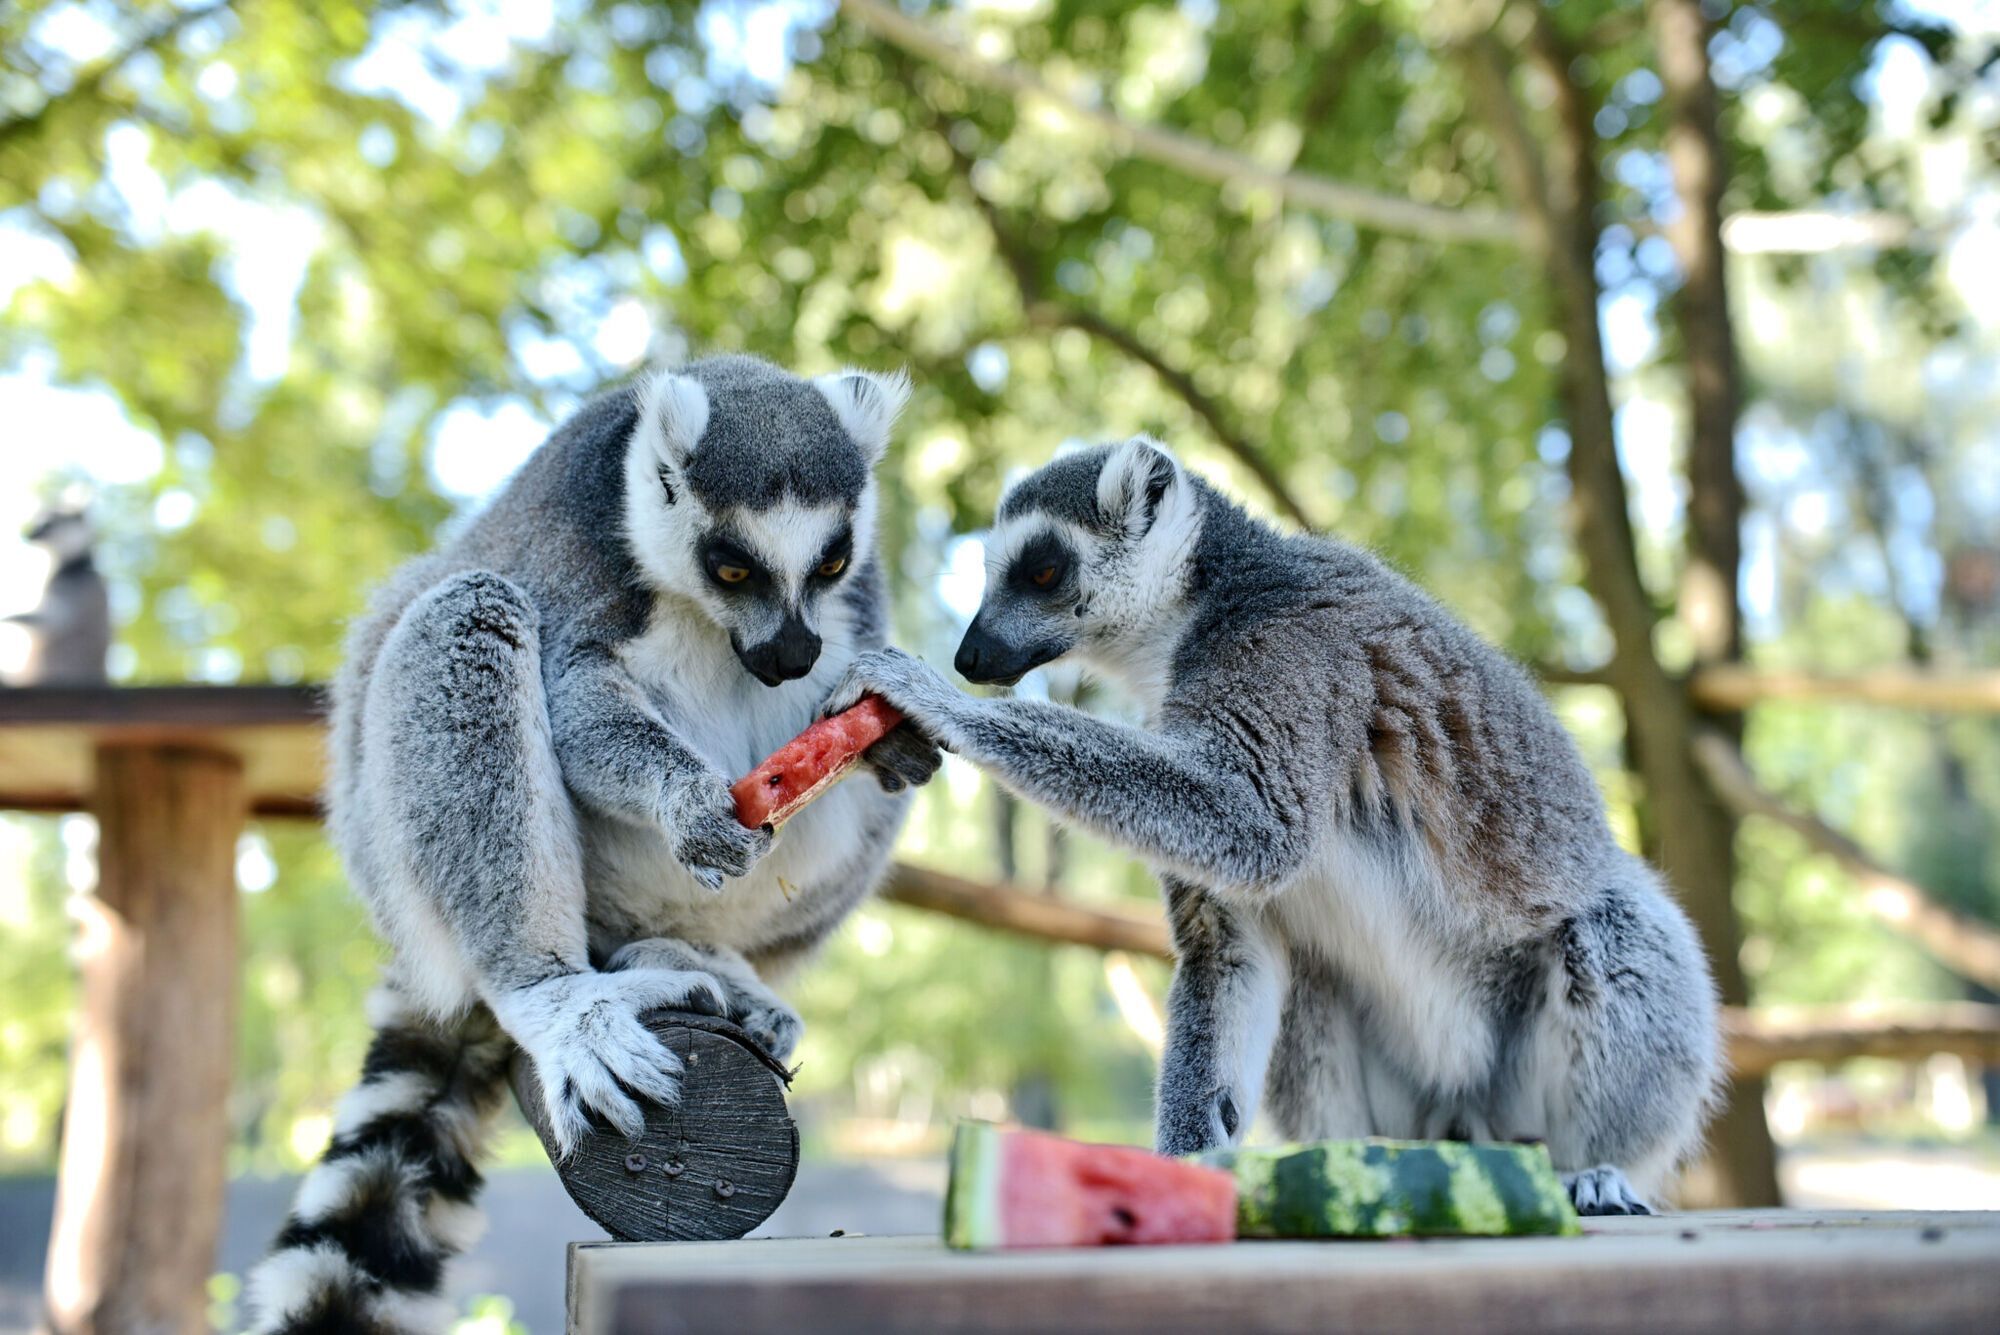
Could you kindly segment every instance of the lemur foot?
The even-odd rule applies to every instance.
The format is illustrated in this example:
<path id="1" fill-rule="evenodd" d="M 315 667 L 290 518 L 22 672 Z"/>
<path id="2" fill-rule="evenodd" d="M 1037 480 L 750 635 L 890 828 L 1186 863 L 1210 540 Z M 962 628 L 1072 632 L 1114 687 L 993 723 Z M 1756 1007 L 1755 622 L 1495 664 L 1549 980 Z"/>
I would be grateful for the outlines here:
<path id="1" fill-rule="evenodd" d="M 1650 1215 L 1655 1212 L 1640 1196 L 1618 1168 L 1610 1165 L 1601 1165 L 1591 1169 L 1561 1175 L 1578 1214 L 1586 1216 L 1617 1215 Z"/>
<path id="2" fill-rule="evenodd" d="M 640 968 L 613 973 L 590 972 L 559 976 L 500 997 L 493 1006 L 496 1017 L 534 1062 L 548 1118 L 561 1152 L 566 1156 L 589 1130 L 593 1112 L 629 1138 L 644 1130 L 644 1113 L 630 1093 L 665 1104 L 679 1103 L 682 1063 L 639 1019 L 647 1011 L 669 1007 L 721 1015 L 726 1009 L 725 989 L 713 975 L 701 971 Z"/>
<path id="3" fill-rule="evenodd" d="M 725 879 L 744 876 L 772 845 L 772 834 L 767 830 L 745 828 L 736 818 L 734 802 L 727 788 L 718 782 L 699 779 L 680 784 L 668 795 L 662 821 L 675 859 L 710 892 L 720 892 Z"/>
<path id="4" fill-rule="evenodd" d="M 720 985 L 724 1008 L 717 1012 L 740 1026 L 775 1059 L 783 1062 L 791 1056 L 804 1030 L 799 1015 L 758 978 L 748 964 L 733 952 L 701 949 L 671 938 L 650 938 L 628 943 L 612 955 L 605 968 L 610 971 L 641 969 L 701 971 Z"/>

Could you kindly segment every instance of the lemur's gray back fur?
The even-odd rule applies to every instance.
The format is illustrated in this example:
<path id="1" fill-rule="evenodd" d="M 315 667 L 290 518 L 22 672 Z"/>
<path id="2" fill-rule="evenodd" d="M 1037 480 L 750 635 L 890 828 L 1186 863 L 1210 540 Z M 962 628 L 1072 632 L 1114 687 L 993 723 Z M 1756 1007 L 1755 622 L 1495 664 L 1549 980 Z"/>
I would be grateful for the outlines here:
<path id="1" fill-rule="evenodd" d="M 700 361 L 586 403 L 460 536 L 396 573 L 355 628 L 333 693 L 329 828 L 393 952 L 361 1085 L 342 1102 L 328 1155 L 309 1175 L 275 1253 L 254 1274 L 250 1292 L 261 1330 L 415 1331 L 439 1326 L 442 1263 L 470 1240 L 478 1140 L 517 1044 L 533 1059 L 556 1134 L 567 1147 L 597 1115 L 630 1134 L 641 1124 L 635 1097 L 674 1102 L 681 1066 L 637 1018 L 662 1005 L 728 1014 L 779 1057 L 793 1050 L 801 1025 L 764 977 L 809 952 L 876 883 L 902 820 L 905 788 L 929 778 L 937 753 L 915 733 L 901 730 L 868 754 L 879 783 L 841 785 L 775 836 L 737 824 L 727 784 L 808 724 L 830 684 L 858 652 L 883 643 L 886 601 L 871 543 L 875 496 L 871 473 L 906 389 L 901 379 L 851 372 L 807 382 L 749 357 Z"/>
<path id="2" fill-rule="evenodd" d="M 1692 929 L 1649 866 L 1616 846 L 1589 770 L 1530 678 L 1407 580 L 1364 551 L 1326 538 L 1285 535 L 1254 519 L 1143 438 L 1059 457 L 1006 494 L 989 544 L 987 596 L 959 652 L 959 669 L 977 680 L 1004 680 L 1068 652 L 1127 681 L 1146 708 L 1147 726 L 1131 729 L 1038 701 L 968 698 L 894 649 L 863 657 L 827 705 L 835 709 L 863 690 L 884 694 L 930 734 L 1019 793 L 1146 856 L 1162 873 L 1178 954 L 1157 1110 L 1159 1148 L 1181 1154 L 1239 1138 L 1261 1102 L 1288 1138 L 1364 1135 L 1545 1139 L 1584 1210 L 1644 1209 L 1625 1173 L 1652 1188 L 1697 1142 L 1719 1075 L 1714 991 Z"/>

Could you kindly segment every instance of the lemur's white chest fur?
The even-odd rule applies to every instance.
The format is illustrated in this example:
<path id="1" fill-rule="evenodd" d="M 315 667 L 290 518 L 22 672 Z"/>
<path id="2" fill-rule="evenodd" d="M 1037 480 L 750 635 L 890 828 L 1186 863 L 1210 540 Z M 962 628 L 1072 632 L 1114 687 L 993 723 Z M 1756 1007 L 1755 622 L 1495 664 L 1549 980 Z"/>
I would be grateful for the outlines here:
<path id="1" fill-rule="evenodd" d="M 585 829 L 591 897 L 609 903 L 657 933 L 743 949 L 770 937 L 773 924 L 796 915 L 812 917 L 811 895 L 867 849 L 866 806 L 886 800 L 872 782 L 859 776 L 828 791 L 780 829 L 770 852 L 747 874 L 712 894 L 684 871 L 659 832 L 603 821 Z M 744 774 L 811 724 L 822 701 L 856 654 L 849 609 L 829 599 L 822 627 L 824 647 L 810 675 L 775 687 L 764 686 L 745 670 L 731 649 L 726 634 L 701 615 L 664 606 L 645 634 L 624 645 L 623 664 L 682 739 L 730 782 Z"/>
<path id="2" fill-rule="evenodd" d="M 1281 939 L 1305 945 L 1334 968 L 1383 1050 L 1395 1053 L 1398 1065 L 1423 1087 L 1438 1091 L 1470 1091 L 1488 1078 L 1495 1039 L 1488 1007 L 1468 984 L 1469 968 L 1462 954 L 1467 935 L 1462 925 L 1454 929 L 1453 899 L 1429 858 L 1414 850 L 1392 853 L 1364 838 L 1338 829 L 1329 832 L 1295 880 L 1268 901 L 1267 910 Z"/>

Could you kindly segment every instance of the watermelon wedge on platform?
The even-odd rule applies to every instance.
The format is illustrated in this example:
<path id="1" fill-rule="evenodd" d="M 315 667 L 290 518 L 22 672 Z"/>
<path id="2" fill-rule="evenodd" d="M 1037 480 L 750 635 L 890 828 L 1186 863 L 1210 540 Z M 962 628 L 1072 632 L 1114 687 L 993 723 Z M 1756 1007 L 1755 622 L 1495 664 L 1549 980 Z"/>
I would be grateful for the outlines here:
<path id="1" fill-rule="evenodd" d="M 978 1249 L 1228 1242 L 1235 1236 L 1236 1184 L 1230 1173 L 1128 1147 L 1080 1143 L 1044 1133 L 961 1121 L 954 1136 L 945 1206 L 945 1242 L 953 1248 Z"/>
<path id="2" fill-rule="evenodd" d="M 1575 1211 L 1547 1152 L 1541 1144 L 1421 1142 L 1368 1139 L 1263 1148 L 1215 1150 L 1195 1157 L 1198 1162 L 1233 1172 L 1238 1190 L 1237 1236 L 1247 1238 L 1569 1235 L 1581 1232 Z"/>
<path id="3" fill-rule="evenodd" d="M 1543 1145 L 1373 1140 L 1333 1141 L 1273 1148 L 1220 1150 L 1186 1159 L 1170 1159 L 1134 1148 L 1080 1143 L 1037 1132 L 963 1121 L 954 1136 L 945 1206 L 945 1241 L 954 1248 L 974 1249 L 1208 1242 L 1262 1238 L 1572 1235 L 1580 1232 L 1575 1212 Z"/>
<path id="4" fill-rule="evenodd" d="M 731 786 L 738 821 L 747 828 L 779 825 L 847 774 L 868 748 L 880 741 L 902 721 L 903 715 L 880 697 L 868 695 L 847 710 L 814 723 Z"/>

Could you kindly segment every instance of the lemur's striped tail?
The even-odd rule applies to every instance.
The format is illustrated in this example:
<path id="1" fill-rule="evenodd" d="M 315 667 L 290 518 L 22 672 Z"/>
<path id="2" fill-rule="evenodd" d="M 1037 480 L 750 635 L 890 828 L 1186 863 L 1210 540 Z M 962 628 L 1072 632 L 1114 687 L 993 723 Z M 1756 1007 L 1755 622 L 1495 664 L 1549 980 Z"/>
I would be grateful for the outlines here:
<path id="1" fill-rule="evenodd" d="M 253 1331 L 263 1335 L 414 1335 L 442 1330 L 453 1314 L 439 1294 L 445 1262 L 474 1243 L 484 1223 L 472 1201 L 482 1181 L 474 1163 L 484 1131 L 503 1098 L 513 1045 L 482 1008 L 444 1025 L 427 1018 L 386 985 L 370 999 L 370 1018 L 376 1028 L 359 1083 L 338 1105 L 333 1137 L 323 1159 L 309 1172 L 271 1254 L 251 1272 L 246 1291 Z"/>

